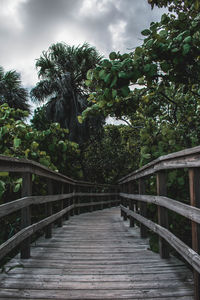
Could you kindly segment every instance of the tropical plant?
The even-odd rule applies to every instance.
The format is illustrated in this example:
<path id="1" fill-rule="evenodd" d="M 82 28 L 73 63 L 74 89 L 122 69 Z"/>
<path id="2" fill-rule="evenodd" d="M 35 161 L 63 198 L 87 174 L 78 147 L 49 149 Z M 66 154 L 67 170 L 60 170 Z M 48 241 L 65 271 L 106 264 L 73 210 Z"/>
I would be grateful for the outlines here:
<path id="1" fill-rule="evenodd" d="M 88 106 L 87 99 L 90 89 L 85 85 L 85 81 L 87 72 L 90 68 L 94 68 L 96 64 L 100 62 L 101 57 L 95 48 L 90 46 L 86 42 L 81 46 L 70 46 L 63 43 L 58 43 L 50 46 L 48 50 L 44 51 L 36 63 L 40 80 L 34 89 L 32 89 L 31 94 L 32 99 L 40 103 L 45 101 L 45 109 L 47 118 L 51 121 L 60 123 L 61 127 L 69 129 L 69 139 L 80 142 L 82 141 L 82 136 L 86 135 L 88 127 L 101 127 L 102 122 L 102 118 L 95 121 L 95 126 L 92 125 L 92 122 L 87 121 L 83 123 L 80 116 L 83 110 Z"/>
<path id="2" fill-rule="evenodd" d="M 0 105 L 6 103 L 12 108 L 24 110 L 30 112 L 30 106 L 28 103 L 28 93 L 26 89 L 22 87 L 22 84 L 20 78 L 20 74 L 15 71 L 10 71 L 4 72 L 4 68 L 0 67 Z"/>

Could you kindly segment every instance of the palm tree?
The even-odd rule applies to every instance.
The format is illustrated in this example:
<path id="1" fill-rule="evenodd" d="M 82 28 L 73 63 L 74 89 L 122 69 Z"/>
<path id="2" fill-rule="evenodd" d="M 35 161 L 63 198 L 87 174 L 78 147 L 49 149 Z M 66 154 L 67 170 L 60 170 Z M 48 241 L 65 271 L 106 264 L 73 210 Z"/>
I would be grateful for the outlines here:
<path id="1" fill-rule="evenodd" d="M 84 139 L 84 135 L 86 135 L 92 123 L 88 120 L 82 124 L 79 123 L 77 118 L 87 106 L 87 99 L 89 91 L 85 84 L 86 75 L 88 70 L 95 67 L 96 64 L 99 63 L 102 58 L 94 47 L 92 47 L 85 43 L 81 46 L 70 46 L 63 43 L 58 43 L 50 46 L 48 50 L 44 51 L 36 63 L 36 67 L 38 70 L 38 75 L 41 80 L 38 83 L 35 88 L 32 89 L 31 96 L 33 101 L 46 102 L 44 107 L 48 119 L 54 122 L 60 122 L 61 127 L 69 129 L 69 139 L 81 143 Z M 102 118 L 96 118 L 97 127 L 101 125 L 103 120 Z"/>
<path id="2" fill-rule="evenodd" d="M 12 71 L 4 72 L 4 70 L 0 65 L 0 105 L 4 103 L 6 103 L 12 108 L 14 108 L 29 111 L 30 113 L 30 106 L 28 103 L 28 93 L 26 89 L 22 87 L 21 79 L 20 78 L 20 74 L 15 71 Z"/>

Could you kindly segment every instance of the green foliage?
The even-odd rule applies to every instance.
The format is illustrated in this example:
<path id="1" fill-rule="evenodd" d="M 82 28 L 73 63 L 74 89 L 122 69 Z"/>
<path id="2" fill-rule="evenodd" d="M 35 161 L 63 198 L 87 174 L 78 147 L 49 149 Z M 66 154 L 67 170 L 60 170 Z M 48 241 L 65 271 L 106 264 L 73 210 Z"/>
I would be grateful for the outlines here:
<path id="1" fill-rule="evenodd" d="M 83 110 L 88 106 L 87 97 L 91 90 L 86 81 L 85 83 L 87 73 L 90 68 L 94 68 L 96 64 L 100 62 L 101 57 L 96 49 L 85 43 L 76 47 L 68 45 L 64 43 L 57 43 L 50 46 L 48 50 L 43 52 L 39 59 L 37 59 L 36 66 L 38 70 L 38 75 L 40 80 L 31 92 L 31 97 L 33 101 L 41 102 L 45 102 L 44 106 L 36 111 L 32 121 L 36 129 L 45 129 L 46 125 L 51 122 L 56 122 L 60 123 L 61 127 L 69 130 L 69 139 L 80 144 L 84 142 L 88 137 L 94 127 L 102 127 L 104 121 L 102 117 L 90 118 L 86 121 L 80 122 L 80 116 Z"/>
<path id="2" fill-rule="evenodd" d="M 58 123 L 53 123 L 45 130 L 40 131 L 35 129 L 18 119 L 27 115 L 27 113 L 18 109 L 8 108 L 10 107 L 6 104 L 0 106 L 0 122 L 1 126 L 0 131 L 0 154 L 3 155 L 30 159 L 36 161 L 53 170 L 58 171 L 70 176 L 77 177 L 80 175 L 79 148 L 77 144 L 68 140 L 69 133 L 67 129 L 62 129 Z M 5 191 L 5 182 L 8 183 L 10 179 L 7 173 L 5 172 L 0 173 L 0 198 Z M 18 192 L 22 183 L 21 179 L 12 180 L 13 191 Z"/>
<path id="3" fill-rule="evenodd" d="M 15 71 L 12 71 L 4 72 L 4 70 L 0 65 L 0 105 L 6 103 L 11 107 L 17 109 L 25 110 L 28 112 L 30 111 L 30 107 L 28 103 L 28 93 L 26 89 L 22 87 L 22 84 L 20 78 L 20 74 Z"/>
<path id="4" fill-rule="evenodd" d="M 139 162 L 137 159 L 139 156 L 139 151 L 137 143 L 138 137 L 138 131 L 134 132 L 132 129 L 127 126 L 123 125 L 118 126 L 112 125 L 108 125 L 104 127 L 104 132 L 99 140 L 96 136 L 88 142 L 85 146 L 82 152 L 82 167 L 84 172 L 84 176 L 87 180 L 92 181 L 103 183 L 111 183 L 115 184 L 118 179 L 127 174 L 128 171 L 136 168 Z"/>

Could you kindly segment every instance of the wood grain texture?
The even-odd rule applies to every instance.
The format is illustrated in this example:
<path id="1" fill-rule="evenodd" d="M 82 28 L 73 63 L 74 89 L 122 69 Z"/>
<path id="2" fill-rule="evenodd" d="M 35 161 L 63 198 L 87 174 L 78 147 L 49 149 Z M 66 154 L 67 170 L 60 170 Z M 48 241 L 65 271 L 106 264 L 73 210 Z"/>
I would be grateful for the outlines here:
<path id="1" fill-rule="evenodd" d="M 133 194 L 119 193 L 120 197 L 127 198 L 131 200 L 143 201 L 149 203 L 150 203 L 164 207 L 169 209 L 193 221 L 199 224 L 200 224 L 200 208 L 194 207 L 175 200 L 167 197 L 159 196 L 143 195 Z"/>
<path id="2" fill-rule="evenodd" d="M 157 253 L 150 252 L 147 239 L 140 239 L 139 227 L 129 228 L 129 222 L 123 222 L 121 221 L 119 208 L 112 208 L 74 216 L 64 223 L 62 228 L 53 228 L 53 238 L 47 240 L 43 237 L 38 240 L 32 246 L 31 258 L 28 260 L 22 260 L 18 255 L 6 265 L 6 270 L 15 265 L 7 274 L 0 274 L 0 299 L 35 299 L 41 300 L 54 299 L 60 300 L 63 299 L 78 299 L 82 300 L 87 299 L 99 299 L 104 300 L 111 299 L 115 300 L 120 299 L 176 299 L 189 300 L 193 299 L 193 291 L 192 287 L 193 283 L 192 273 L 186 268 L 184 264 L 173 257 L 162 261 Z M 23 268 L 16 266 L 21 264 Z"/>

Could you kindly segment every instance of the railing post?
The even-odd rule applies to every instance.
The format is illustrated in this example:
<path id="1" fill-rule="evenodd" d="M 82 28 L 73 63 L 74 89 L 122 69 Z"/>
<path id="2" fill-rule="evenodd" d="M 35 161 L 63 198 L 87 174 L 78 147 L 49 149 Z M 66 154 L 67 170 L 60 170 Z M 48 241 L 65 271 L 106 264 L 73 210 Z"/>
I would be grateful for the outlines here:
<path id="1" fill-rule="evenodd" d="M 94 208 L 93 205 L 90 205 L 90 212 L 93 212 Z M 87 188 L 89 189 L 89 193 L 92 194 L 93 190 L 92 187 Z M 93 202 L 93 198 L 90 194 L 89 198 L 90 196 L 90 202 L 92 203 Z"/>
<path id="2" fill-rule="evenodd" d="M 78 206 L 80 202 L 80 198 L 81 197 L 77 196 L 75 198 L 75 204 Z M 75 214 L 78 215 L 80 214 L 80 207 L 76 207 L 75 210 Z M 80 190 L 80 186 L 76 185 L 76 192 L 79 192 Z"/>
<path id="3" fill-rule="evenodd" d="M 65 191 L 67 191 L 67 193 L 70 193 L 70 185 L 69 182 L 65 188 Z M 67 207 L 70 206 L 71 200 L 72 199 L 68 198 L 66 200 L 66 205 Z M 70 212 L 67 212 L 65 216 L 65 220 L 69 220 Z"/>
<path id="4" fill-rule="evenodd" d="M 145 193 L 145 182 L 144 178 L 140 178 L 139 181 L 139 193 L 140 195 L 144 195 Z M 147 204 L 144 202 L 140 202 L 140 214 L 144 217 L 146 217 L 147 213 Z M 140 232 L 141 238 L 146 238 L 147 236 L 147 228 L 142 224 L 140 224 Z"/>
<path id="5" fill-rule="evenodd" d="M 124 221 L 127 221 L 127 215 L 124 211 L 123 213 L 123 217 Z M 126 193 L 126 184 L 123 184 L 123 192 Z M 124 199 L 124 206 L 127 207 L 127 199 Z"/>
<path id="6" fill-rule="evenodd" d="M 32 192 L 32 174 L 30 173 L 23 173 L 22 178 L 22 197 L 31 196 Z M 21 209 L 21 227 L 22 229 L 28 227 L 30 224 L 31 226 L 31 209 L 30 205 L 26 207 Z M 32 238 L 28 237 L 21 243 L 21 257 L 22 259 L 26 259 L 30 258 L 30 249 L 31 239 Z"/>
<path id="7" fill-rule="evenodd" d="M 71 186 L 70 184 L 70 192 L 74 193 L 73 194 L 73 196 L 70 200 L 70 205 L 76 204 L 75 203 L 75 195 L 74 195 L 76 191 L 76 185 Z M 70 212 L 70 216 L 74 216 L 75 210 L 76 209 L 72 209 Z"/>
<path id="8" fill-rule="evenodd" d="M 52 203 L 50 202 L 45 204 L 45 211 L 46 217 L 51 216 L 52 214 Z M 48 179 L 47 182 L 47 191 L 48 195 L 53 195 L 53 183 L 51 179 Z M 47 226 L 45 230 L 45 238 L 51 238 L 52 236 L 52 224 L 51 224 L 47 225 Z"/>
<path id="9" fill-rule="evenodd" d="M 200 208 L 200 168 L 191 168 L 193 169 L 189 169 L 189 174 L 190 194 L 190 204 L 195 207 Z M 192 246 L 193 250 L 199 254 L 200 254 L 200 225 L 195 222 L 192 221 Z M 195 296 L 195 300 L 200 300 L 200 274 L 196 271 L 194 269 L 194 282 Z"/>
<path id="10" fill-rule="evenodd" d="M 129 199 L 129 209 L 132 211 L 134 211 L 134 201 L 131 199 Z M 130 195 L 133 191 L 133 184 L 134 183 L 130 182 L 128 184 L 129 191 L 128 191 Z M 134 227 L 135 221 L 134 223 L 134 219 L 131 215 L 129 218 L 130 222 L 130 227 Z"/>
<path id="11" fill-rule="evenodd" d="M 160 171 L 156 174 L 157 186 L 157 195 L 160 196 L 167 196 L 166 174 L 165 172 L 166 171 Z M 168 221 L 168 211 L 166 208 L 159 206 L 158 207 L 158 224 L 168 229 L 169 226 Z M 159 237 L 159 250 L 161 258 L 169 258 L 169 247 L 166 241 L 161 237 Z"/>
<path id="12" fill-rule="evenodd" d="M 59 202 L 59 209 L 60 211 L 63 210 L 64 207 L 63 202 L 65 200 L 59 200 L 60 204 Z M 58 227 L 62 227 L 63 225 L 63 217 L 61 217 L 58 221 Z M 64 194 L 64 185 L 65 184 L 61 183 L 61 187 L 60 190 L 61 194 Z"/>

